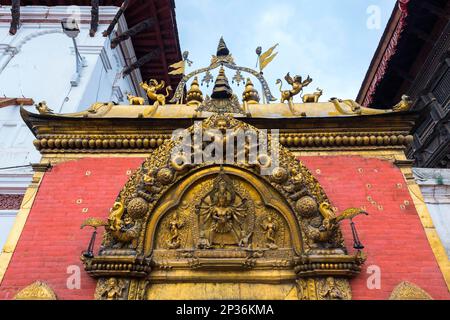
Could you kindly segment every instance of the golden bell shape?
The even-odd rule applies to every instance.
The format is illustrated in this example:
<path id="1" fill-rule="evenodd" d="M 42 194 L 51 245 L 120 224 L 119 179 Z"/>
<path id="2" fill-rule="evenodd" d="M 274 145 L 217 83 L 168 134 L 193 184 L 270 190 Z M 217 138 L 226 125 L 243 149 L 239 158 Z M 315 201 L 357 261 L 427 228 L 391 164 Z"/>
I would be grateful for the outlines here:
<path id="1" fill-rule="evenodd" d="M 203 94 L 201 90 L 199 84 L 198 79 L 199 78 L 195 77 L 191 84 L 191 86 L 187 93 L 186 99 L 187 103 L 187 105 L 200 105 L 203 101 Z"/>
<path id="2" fill-rule="evenodd" d="M 253 84 L 250 78 L 247 78 L 247 81 L 245 85 L 245 89 L 243 93 L 243 101 L 247 103 L 248 104 L 258 104 L 260 100 L 259 94 L 257 90 L 255 89 Z"/>

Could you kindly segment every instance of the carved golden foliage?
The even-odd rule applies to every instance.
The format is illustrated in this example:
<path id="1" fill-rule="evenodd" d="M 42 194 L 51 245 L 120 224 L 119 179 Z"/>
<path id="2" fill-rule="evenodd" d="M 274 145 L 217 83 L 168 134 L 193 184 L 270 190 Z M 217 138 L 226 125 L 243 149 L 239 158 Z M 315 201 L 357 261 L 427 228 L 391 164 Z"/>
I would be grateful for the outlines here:
<path id="1" fill-rule="evenodd" d="M 424 290 L 418 286 L 410 282 L 404 281 L 395 287 L 390 296 L 388 300 L 433 300 L 433 298 Z"/>
<path id="2" fill-rule="evenodd" d="M 36 281 L 18 292 L 13 299 L 16 300 L 58 300 L 56 295 L 50 286 L 45 283 L 40 281 Z"/>

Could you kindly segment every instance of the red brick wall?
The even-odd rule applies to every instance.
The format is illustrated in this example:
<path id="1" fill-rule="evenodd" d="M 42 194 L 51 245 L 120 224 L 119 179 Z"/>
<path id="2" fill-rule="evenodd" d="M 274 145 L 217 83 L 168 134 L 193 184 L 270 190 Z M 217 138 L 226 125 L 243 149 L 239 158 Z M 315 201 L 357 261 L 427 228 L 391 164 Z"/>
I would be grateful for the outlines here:
<path id="1" fill-rule="evenodd" d="M 92 299 L 96 282 L 85 273 L 80 259 L 81 251 L 86 250 L 93 229 L 88 228 L 80 230 L 81 223 L 88 217 L 107 217 L 112 204 L 128 179 L 127 171 L 137 169 L 144 159 L 134 158 L 118 158 L 100 159 L 89 158 L 77 161 L 72 161 L 55 166 L 51 171 L 45 174 L 31 211 L 0 288 L 0 299 L 11 299 L 17 291 L 37 280 L 41 280 L 52 286 L 59 299 Z M 81 270 L 81 290 L 68 290 L 66 284 L 68 276 L 67 267 L 73 265 L 79 266 Z M 97 249 L 101 241 L 100 232 L 96 240 Z M 88 208 L 87 212 L 83 212 L 83 208 Z M 76 203 L 80 198 L 82 203 Z"/>
<path id="2" fill-rule="evenodd" d="M 320 182 L 334 206 L 341 210 L 351 207 L 365 207 L 370 216 L 360 216 L 354 219 L 360 239 L 365 246 L 364 250 L 368 257 L 361 274 L 351 282 L 354 299 L 388 299 L 393 289 L 402 281 L 408 281 L 416 284 L 425 290 L 435 299 L 450 299 L 450 295 L 435 258 L 430 247 L 420 220 L 408 191 L 405 180 L 400 170 L 388 161 L 359 157 L 304 157 L 300 159 L 310 169 Z M 375 265 L 381 268 L 381 290 L 367 290 L 367 266 Z M 345 221 L 342 225 L 347 248 L 352 249 L 353 243 L 349 222 Z"/>
<path id="3" fill-rule="evenodd" d="M 425 289 L 436 299 L 450 299 L 449 294 L 407 190 L 404 179 L 400 171 L 387 161 L 357 157 L 308 157 L 302 159 L 320 181 L 334 205 L 340 209 L 365 206 L 370 216 L 362 216 L 355 219 L 361 240 L 366 247 L 365 251 L 369 256 L 362 274 L 352 281 L 354 299 L 386 299 L 394 287 L 403 280 L 413 282 Z M 43 280 L 53 288 L 60 299 L 92 299 L 96 282 L 84 273 L 79 257 L 82 251 L 86 249 L 92 230 L 80 230 L 79 226 L 84 219 L 91 216 L 106 217 L 117 195 L 127 180 L 127 171 L 138 167 L 143 160 L 139 158 L 111 158 L 109 159 L 86 159 L 64 163 L 54 167 L 44 178 L 27 222 L 0 288 L 0 299 L 10 299 L 19 290 L 37 280 Z M 367 279 L 370 275 L 366 273 L 366 267 L 374 264 L 381 268 L 381 290 L 368 290 L 366 286 Z M 68 290 L 66 284 L 68 276 L 66 268 L 71 265 L 78 265 L 81 270 L 81 290 Z M 351 233 L 347 221 L 342 224 L 347 246 L 352 247 Z M 97 239 L 97 248 L 101 240 L 100 234 Z M 83 213 L 83 208 L 88 208 L 88 212 Z M 368 200 L 369 196 L 373 199 L 374 203 Z M 82 198 L 81 204 L 76 202 Z"/>

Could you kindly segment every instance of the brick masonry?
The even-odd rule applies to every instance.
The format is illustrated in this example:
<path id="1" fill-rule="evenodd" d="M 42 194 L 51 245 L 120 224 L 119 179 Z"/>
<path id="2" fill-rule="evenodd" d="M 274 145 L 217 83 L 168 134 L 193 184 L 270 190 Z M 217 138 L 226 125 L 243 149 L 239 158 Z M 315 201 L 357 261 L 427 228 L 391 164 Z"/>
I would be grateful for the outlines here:
<path id="1" fill-rule="evenodd" d="M 352 281 L 354 299 L 387 299 L 394 287 L 402 281 L 410 281 L 422 287 L 436 299 L 449 299 L 450 296 L 417 214 L 400 170 L 387 161 L 358 157 L 305 157 L 301 159 L 319 180 L 334 205 L 340 209 L 364 206 L 370 215 L 355 218 L 361 240 L 365 246 L 368 259 L 362 273 Z M 80 259 L 81 252 L 85 250 L 91 235 L 91 230 L 80 230 L 80 224 L 87 217 L 106 217 L 117 195 L 127 180 L 129 172 L 139 167 L 143 158 L 117 158 L 97 159 L 88 158 L 57 165 L 44 177 L 31 212 L 0 288 L 0 299 L 11 299 L 17 291 L 37 280 L 45 281 L 53 288 L 60 299 L 92 299 L 96 283 L 84 272 Z M 366 284 L 368 278 L 367 267 L 375 265 L 381 268 L 381 289 L 368 290 Z M 69 276 L 67 270 L 68 266 L 79 266 L 81 273 L 81 289 L 67 289 L 66 282 Z M 351 231 L 347 220 L 342 226 L 348 248 L 352 247 Z M 100 244 L 101 238 L 99 234 L 96 246 Z"/>
<path id="2" fill-rule="evenodd" d="M 24 196 L 23 195 L 11 194 L 0 194 L 0 210 L 19 210 L 22 201 Z"/>

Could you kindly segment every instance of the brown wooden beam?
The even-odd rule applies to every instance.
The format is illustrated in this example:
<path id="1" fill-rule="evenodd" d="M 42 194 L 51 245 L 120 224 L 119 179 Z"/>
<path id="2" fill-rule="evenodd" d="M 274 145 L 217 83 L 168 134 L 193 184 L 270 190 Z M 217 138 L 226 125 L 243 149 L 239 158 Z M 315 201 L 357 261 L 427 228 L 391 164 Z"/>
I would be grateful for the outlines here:
<path id="1" fill-rule="evenodd" d="M 141 67 L 151 60 L 159 56 L 160 55 L 160 51 L 161 50 L 158 49 L 154 50 L 142 57 L 137 61 L 131 65 L 127 67 L 126 66 L 122 72 L 123 77 L 127 76 L 128 75 L 133 71 L 136 69 Z"/>
<path id="2" fill-rule="evenodd" d="M 410 82 L 410 83 L 414 81 L 414 79 L 409 73 L 402 69 L 396 66 L 394 66 L 392 67 L 396 74 L 401 77 L 404 81 L 406 81 Z"/>
<path id="3" fill-rule="evenodd" d="M 91 0 L 91 18 L 90 37 L 94 37 L 96 32 L 97 32 L 99 21 L 99 6 L 100 0 Z"/>
<path id="4" fill-rule="evenodd" d="M 422 1 L 421 4 L 421 6 L 433 14 L 441 18 L 449 19 L 449 14 L 442 8 L 435 5 L 426 1 Z"/>
<path id="5" fill-rule="evenodd" d="M 168 69 L 168 64 L 167 59 L 165 55 L 165 49 L 161 34 L 161 29 L 159 24 L 159 20 L 158 19 L 158 23 L 156 26 L 157 38 L 160 49 L 161 47 L 162 52 L 161 56 L 163 68 L 167 71 L 165 75 L 165 79 L 164 79 L 168 85 L 170 85 L 170 81 L 168 73 L 169 67 Z M 150 3 L 151 8 L 153 12 L 157 12 L 157 9 L 154 2 L 152 0 Z"/>
<path id="6" fill-rule="evenodd" d="M 5 98 L 0 98 L 0 108 L 17 105 L 21 105 L 28 106 L 34 105 L 34 103 L 33 99 L 27 98 L 9 98 L 3 97 Z"/>
<path id="7" fill-rule="evenodd" d="M 407 32 L 413 35 L 427 43 L 432 44 L 435 42 L 432 37 L 432 35 L 427 33 L 419 28 L 415 26 L 410 26 L 410 27 Z"/>
<path id="8" fill-rule="evenodd" d="M 108 28 L 108 29 L 103 32 L 103 36 L 105 37 L 109 36 L 112 32 L 118 21 L 124 12 L 127 8 L 129 3 L 129 0 L 124 0 L 124 1 L 119 9 L 111 23 Z"/>
<path id="9" fill-rule="evenodd" d="M 151 27 L 155 24 L 155 19 L 153 18 L 149 18 L 139 23 L 118 36 L 111 41 L 111 48 L 116 48 L 119 43 L 126 40 L 143 31 L 150 28 Z"/>
<path id="10" fill-rule="evenodd" d="M 12 0 L 11 5 L 11 12 L 12 18 L 9 31 L 10 35 L 15 35 L 17 32 L 20 22 L 20 0 Z"/>

